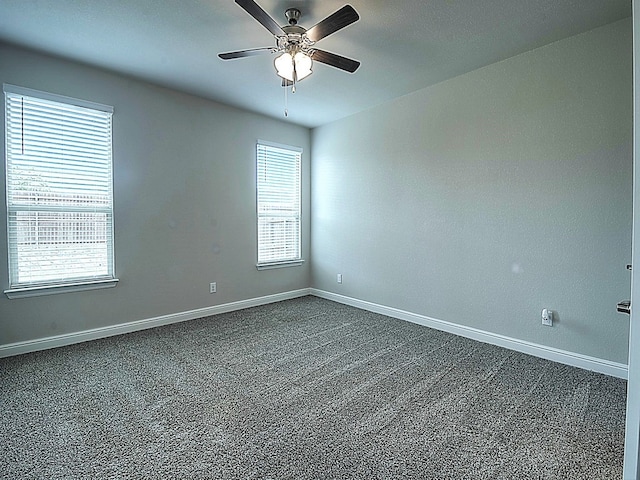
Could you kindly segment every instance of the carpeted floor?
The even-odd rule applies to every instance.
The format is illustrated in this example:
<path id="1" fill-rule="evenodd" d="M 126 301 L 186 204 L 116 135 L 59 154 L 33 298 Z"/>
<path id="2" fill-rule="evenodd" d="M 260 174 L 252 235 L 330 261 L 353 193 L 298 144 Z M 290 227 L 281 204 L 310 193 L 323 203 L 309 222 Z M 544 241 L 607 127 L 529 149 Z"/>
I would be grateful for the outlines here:
<path id="1" fill-rule="evenodd" d="M 619 479 L 622 471 L 626 381 L 554 363 L 313 297 L 298 299 L 48 351 L 0 359 L 0 478 L 23 479 L 179 478 L 246 479 Z"/>

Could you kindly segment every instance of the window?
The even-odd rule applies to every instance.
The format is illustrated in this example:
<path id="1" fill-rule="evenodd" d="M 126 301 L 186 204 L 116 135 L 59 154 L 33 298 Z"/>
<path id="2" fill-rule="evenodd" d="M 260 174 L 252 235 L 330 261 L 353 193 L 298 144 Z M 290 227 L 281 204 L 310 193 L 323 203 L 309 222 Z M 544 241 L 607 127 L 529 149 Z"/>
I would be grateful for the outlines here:
<path id="1" fill-rule="evenodd" d="M 267 268 L 276 266 L 297 265 L 302 264 L 301 253 L 301 149 L 259 141 L 257 145 L 257 216 L 258 244 L 258 268 Z"/>
<path id="2" fill-rule="evenodd" d="M 115 285 L 113 233 L 112 142 L 112 111 L 111 107 L 4 84 L 5 100 L 6 177 L 8 232 L 9 288 L 5 293 L 10 297 L 30 295 Z"/>

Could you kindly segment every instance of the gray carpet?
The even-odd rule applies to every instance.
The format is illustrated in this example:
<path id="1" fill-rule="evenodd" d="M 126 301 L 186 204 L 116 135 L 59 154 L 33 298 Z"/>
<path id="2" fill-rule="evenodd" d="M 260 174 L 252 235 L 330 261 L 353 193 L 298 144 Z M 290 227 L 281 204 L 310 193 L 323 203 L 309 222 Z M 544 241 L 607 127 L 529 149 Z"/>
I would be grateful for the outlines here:
<path id="1" fill-rule="evenodd" d="M 619 479 L 622 470 L 626 381 L 572 368 L 313 297 L 297 299 L 92 342 L 0 360 L 0 477 L 16 479 L 136 478 L 295 479 Z"/>

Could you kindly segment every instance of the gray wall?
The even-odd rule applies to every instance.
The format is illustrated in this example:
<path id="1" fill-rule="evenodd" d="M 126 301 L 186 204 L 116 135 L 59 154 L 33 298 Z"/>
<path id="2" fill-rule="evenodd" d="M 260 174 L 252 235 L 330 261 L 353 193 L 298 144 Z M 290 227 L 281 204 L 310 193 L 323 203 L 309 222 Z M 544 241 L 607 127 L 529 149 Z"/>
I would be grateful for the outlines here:
<path id="1" fill-rule="evenodd" d="M 303 147 L 303 255 L 309 260 L 309 175 L 310 131 L 306 129 L 102 71 L 0 44 L 0 82 L 71 96 L 114 106 L 114 169 L 116 274 L 121 280 L 117 288 L 11 300 L 0 294 L 0 345 L 144 319 L 309 287 L 310 280 L 309 262 L 300 267 L 263 271 L 256 271 L 255 184 L 255 141 L 261 139 Z M 5 198 L 2 194 L 0 213 L 0 289 L 8 288 Z M 209 284 L 217 281 L 218 294 L 209 294 Z M 1 181 L 4 192 L 4 165 L 2 161 Z"/>
<path id="2" fill-rule="evenodd" d="M 629 19 L 529 52 L 442 83 L 312 131 L 312 287 L 523 340 L 626 364 L 629 318 L 615 312 L 616 302 L 630 295 L 630 275 L 624 268 L 631 258 L 632 186 L 632 31 Z M 541 326 L 540 313 L 544 307 L 556 310 L 559 320 L 553 328 Z M 336 273 L 343 273 L 344 284 L 337 285 Z"/>

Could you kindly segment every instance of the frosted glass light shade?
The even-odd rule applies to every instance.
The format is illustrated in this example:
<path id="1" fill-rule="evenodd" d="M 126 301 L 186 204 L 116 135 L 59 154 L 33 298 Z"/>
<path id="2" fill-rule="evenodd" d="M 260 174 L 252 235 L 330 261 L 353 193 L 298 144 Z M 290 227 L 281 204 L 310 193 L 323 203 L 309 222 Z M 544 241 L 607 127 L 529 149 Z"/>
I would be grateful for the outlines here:
<path id="1" fill-rule="evenodd" d="M 274 64 L 277 71 L 277 74 L 283 78 L 292 82 L 294 81 L 294 70 L 293 57 L 289 53 L 285 53 L 275 59 Z"/>
<path id="2" fill-rule="evenodd" d="M 312 73 L 312 59 L 308 56 L 302 52 L 298 52 L 294 57 L 295 66 L 295 70 L 297 81 L 304 79 Z"/>
<path id="3" fill-rule="evenodd" d="M 275 67 L 279 76 L 291 82 L 302 80 L 312 73 L 312 59 L 307 55 L 302 52 L 298 52 L 293 56 L 287 52 L 276 58 L 274 62 Z"/>

